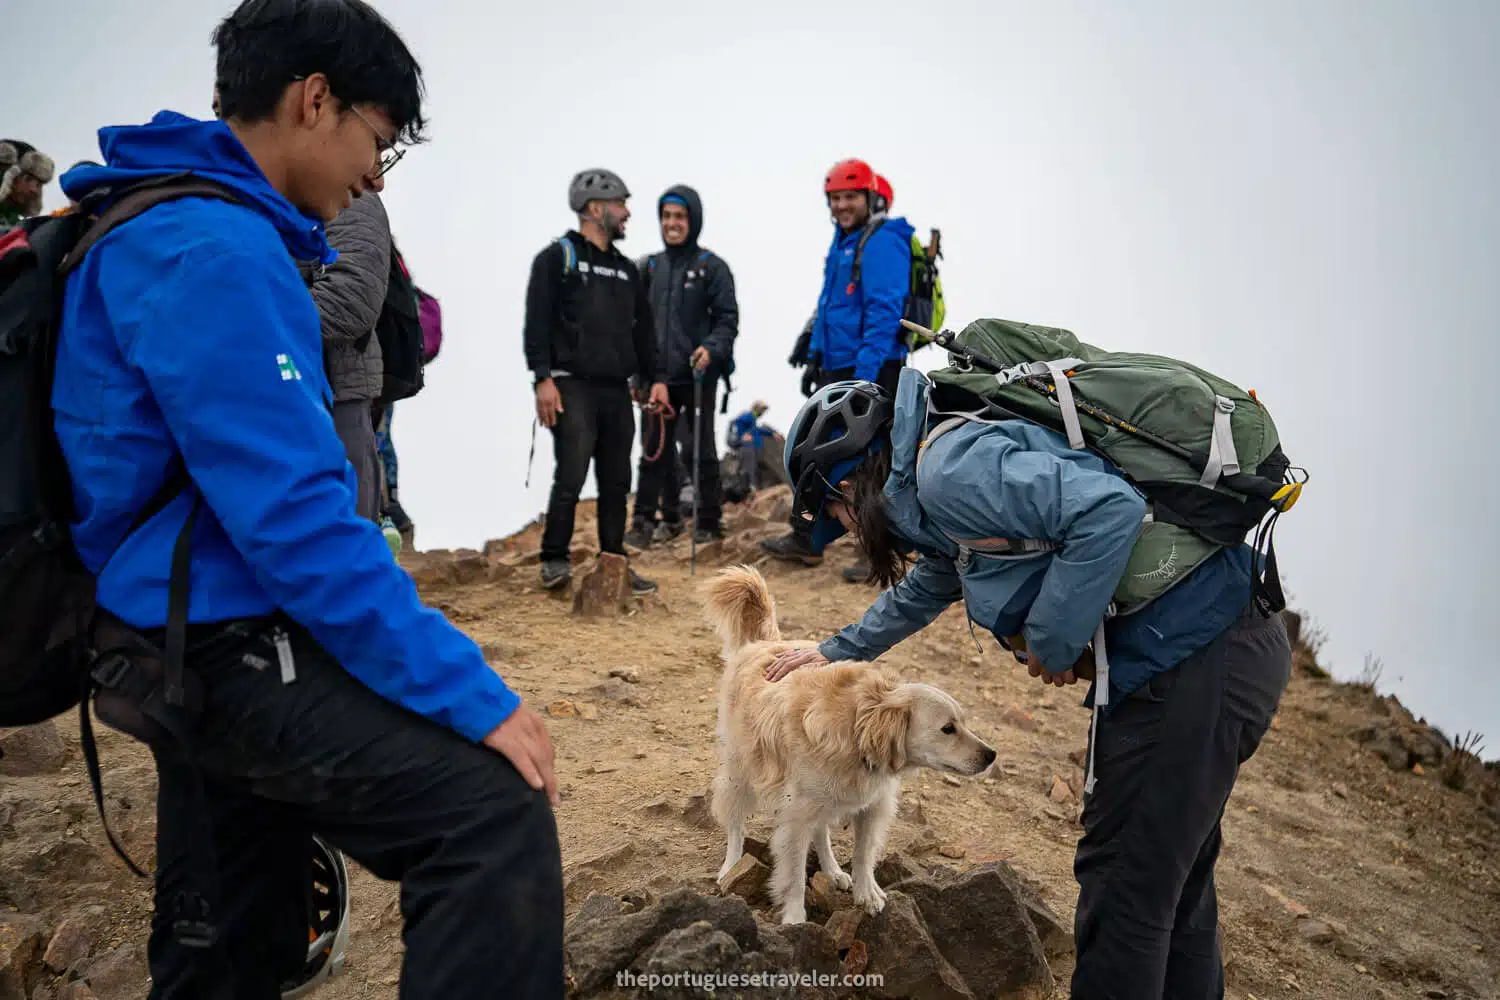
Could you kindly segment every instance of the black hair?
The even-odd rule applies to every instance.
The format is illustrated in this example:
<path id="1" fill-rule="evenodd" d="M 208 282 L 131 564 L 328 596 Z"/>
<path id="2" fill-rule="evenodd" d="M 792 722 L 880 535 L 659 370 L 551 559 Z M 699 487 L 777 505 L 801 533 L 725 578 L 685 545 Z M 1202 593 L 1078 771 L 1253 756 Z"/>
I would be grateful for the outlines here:
<path id="1" fill-rule="evenodd" d="M 217 50 L 216 84 L 220 116 L 254 123 L 271 117 L 289 84 L 318 72 L 327 76 L 332 93 L 346 106 L 369 103 L 382 109 L 397 127 L 396 139 L 411 145 L 422 141 L 425 123 L 422 113 L 424 90 L 420 66 L 393 27 L 363 0 L 245 0 L 215 28 L 211 39 Z"/>
<path id="2" fill-rule="evenodd" d="M 884 490 L 891 471 L 890 447 L 888 442 L 859 465 L 847 478 L 851 487 L 848 499 L 854 513 L 856 538 L 869 561 L 870 571 L 866 581 L 888 588 L 904 577 L 907 569 L 907 554 L 898 547 L 890 529 L 890 522 Z"/>

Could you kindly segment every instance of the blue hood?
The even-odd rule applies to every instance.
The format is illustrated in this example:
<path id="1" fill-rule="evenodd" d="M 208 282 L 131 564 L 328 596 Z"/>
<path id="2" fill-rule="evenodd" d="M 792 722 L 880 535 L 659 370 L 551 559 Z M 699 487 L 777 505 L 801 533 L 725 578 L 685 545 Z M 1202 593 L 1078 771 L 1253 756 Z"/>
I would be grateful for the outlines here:
<path id="1" fill-rule="evenodd" d="M 171 173 L 190 172 L 229 187 L 273 223 L 293 259 L 331 264 L 338 255 L 328 246 L 322 223 L 303 214 L 271 186 L 264 173 L 232 131 L 221 121 L 200 121 L 172 111 L 160 111 L 148 125 L 106 127 L 99 130 L 99 145 L 105 161 L 105 166 L 77 166 L 60 177 L 60 185 L 70 199 L 77 200 L 96 188 L 142 180 Z"/>

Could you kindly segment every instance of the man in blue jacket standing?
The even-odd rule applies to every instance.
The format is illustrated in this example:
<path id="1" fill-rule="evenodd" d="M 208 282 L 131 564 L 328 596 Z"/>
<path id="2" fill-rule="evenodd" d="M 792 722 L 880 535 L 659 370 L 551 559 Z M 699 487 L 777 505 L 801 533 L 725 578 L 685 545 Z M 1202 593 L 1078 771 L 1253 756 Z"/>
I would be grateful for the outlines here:
<path id="1" fill-rule="evenodd" d="M 356 480 L 334 425 L 318 313 L 294 261 L 333 261 L 322 227 L 359 198 L 384 188 L 384 175 L 423 131 L 421 69 L 391 26 L 361 0 L 247 0 L 215 30 L 219 120 L 203 122 L 164 110 L 148 124 L 100 130 L 105 166 L 71 170 L 61 181 L 68 196 L 184 172 L 219 185 L 233 198 L 185 197 L 157 205 L 104 236 L 67 280 L 53 398 L 56 428 L 76 497 L 73 542 L 97 584 L 104 617 L 162 647 L 176 540 L 188 543 L 185 673 L 203 697 L 190 726 L 189 783 L 155 744 L 160 779 L 155 916 L 149 941 L 152 998 L 275 997 L 307 959 L 310 838 L 318 834 L 380 878 L 402 882 L 405 958 L 403 997 L 563 996 L 563 899 L 551 745 L 544 724 L 489 666 L 473 642 L 424 604 L 373 522 L 356 511 Z M 218 933 L 213 948 L 181 930 L 202 922 Z M 195 861 L 206 840 L 214 858 L 208 888 Z M 127 530 L 171 482 L 167 500 L 132 533 Z"/>
<path id="2" fill-rule="evenodd" d="M 876 173 L 864 160 L 848 159 L 835 164 L 825 177 L 825 197 L 836 228 L 825 263 L 824 280 L 812 326 L 803 381 L 804 394 L 831 383 L 853 379 L 875 382 L 893 394 L 908 352 L 901 325 L 911 281 L 911 225 L 903 218 L 891 218 L 876 212 Z M 812 566 L 821 564 L 823 546 L 815 541 L 803 520 L 792 519 L 790 534 L 760 542 L 763 549 L 779 558 Z"/>

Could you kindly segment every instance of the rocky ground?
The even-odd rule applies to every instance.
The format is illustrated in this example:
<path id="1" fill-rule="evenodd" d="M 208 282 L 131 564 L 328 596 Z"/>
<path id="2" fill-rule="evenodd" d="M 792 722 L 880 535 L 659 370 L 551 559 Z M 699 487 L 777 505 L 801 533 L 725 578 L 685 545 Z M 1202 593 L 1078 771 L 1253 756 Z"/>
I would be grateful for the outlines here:
<path id="1" fill-rule="evenodd" d="M 697 967 L 883 973 L 886 986 L 857 996 L 1064 997 L 1071 964 L 1072 864 L 1088 718 L 1078 689 L 1043 688 L 990 640 L 977 648 L 957 607 L 885 658 L 898 675 L 941 685 L 966 705 L 971 723 L 1001 751 L 988 776 L 960 781 L 923 772 L 907 780 L 881 877 L 893 901 L 879 918 L 855 918 L 845 893 L 815 880 L 808 925 L 777 928 L 750 861 L 722 888 L 714 879 L 724 851 L 703 797 L 712 775 L 717 644 L 703 618 L 696 589 L 719 564 L 761 561 L 756 539 L 780 531 L 786 498 L 771 492 L 730 513 L 727 541 L 700 548 L 696 577 L 689 577 L 687 541 L 641 555 L 634 565 L 662 585 L 659 595 L 623 602 L 604 582 L 582 586 L 594 558 L 592 515 L 581 509 L 577 536 L 579 576 L 570 594 L 543 593 L 536 582 L 537 526 L 474 551 L 404 557 L 426 598 L 480 643 L 494 668 L 550 718 L 563 792 L 559 816 L 569 904 L 569 969 L 576 994 L 624 997 L 614 973 Z M 1500 998 L 1500 777 L 1378 692 L 1323 676 L 1313 636 L 1304 636 L 1292 685 L 1262 749 L 1245 768 L 1228 809 L 1218 883 L 1231 998 Z M 0 1000 L 122 1000 L 144 996 L 149 887 L 114 858 L 95 815 L 72 716 L 54 725 L 0 734 Z M 345 972 L 319 993 L 328 1000 L 396 998 L 401 948 L 395 889 L 354 868 L 353 943 Z M 853 552 L 842 542 L 818 570 L 764 563 L 787 635 L 821 638 L 855 619 L 876 592 L 840 579 Z M 133 858 L 151 864 L 155 782 L 149 757 L 129 740 L 107 731 L 100 738 L 110 822 Z M 848 864 L 848 832 L 835 836 L 835 852 Z"/>

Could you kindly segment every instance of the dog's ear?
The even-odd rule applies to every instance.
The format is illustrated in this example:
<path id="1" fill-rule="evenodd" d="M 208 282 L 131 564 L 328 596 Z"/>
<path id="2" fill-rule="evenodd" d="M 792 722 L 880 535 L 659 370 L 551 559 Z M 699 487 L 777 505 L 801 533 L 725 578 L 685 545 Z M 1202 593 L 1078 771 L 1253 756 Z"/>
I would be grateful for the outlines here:
<path id="1" fill-rule="evenodd" d="M 911 706 L 909 700 L 889 690 L 868 692 L 862 697 L 856 720 L 856 742 L 861 761 L 872 770 L 887 770 L 898 774 L 906 765 L 906 746 L 911 718 Z"/>

